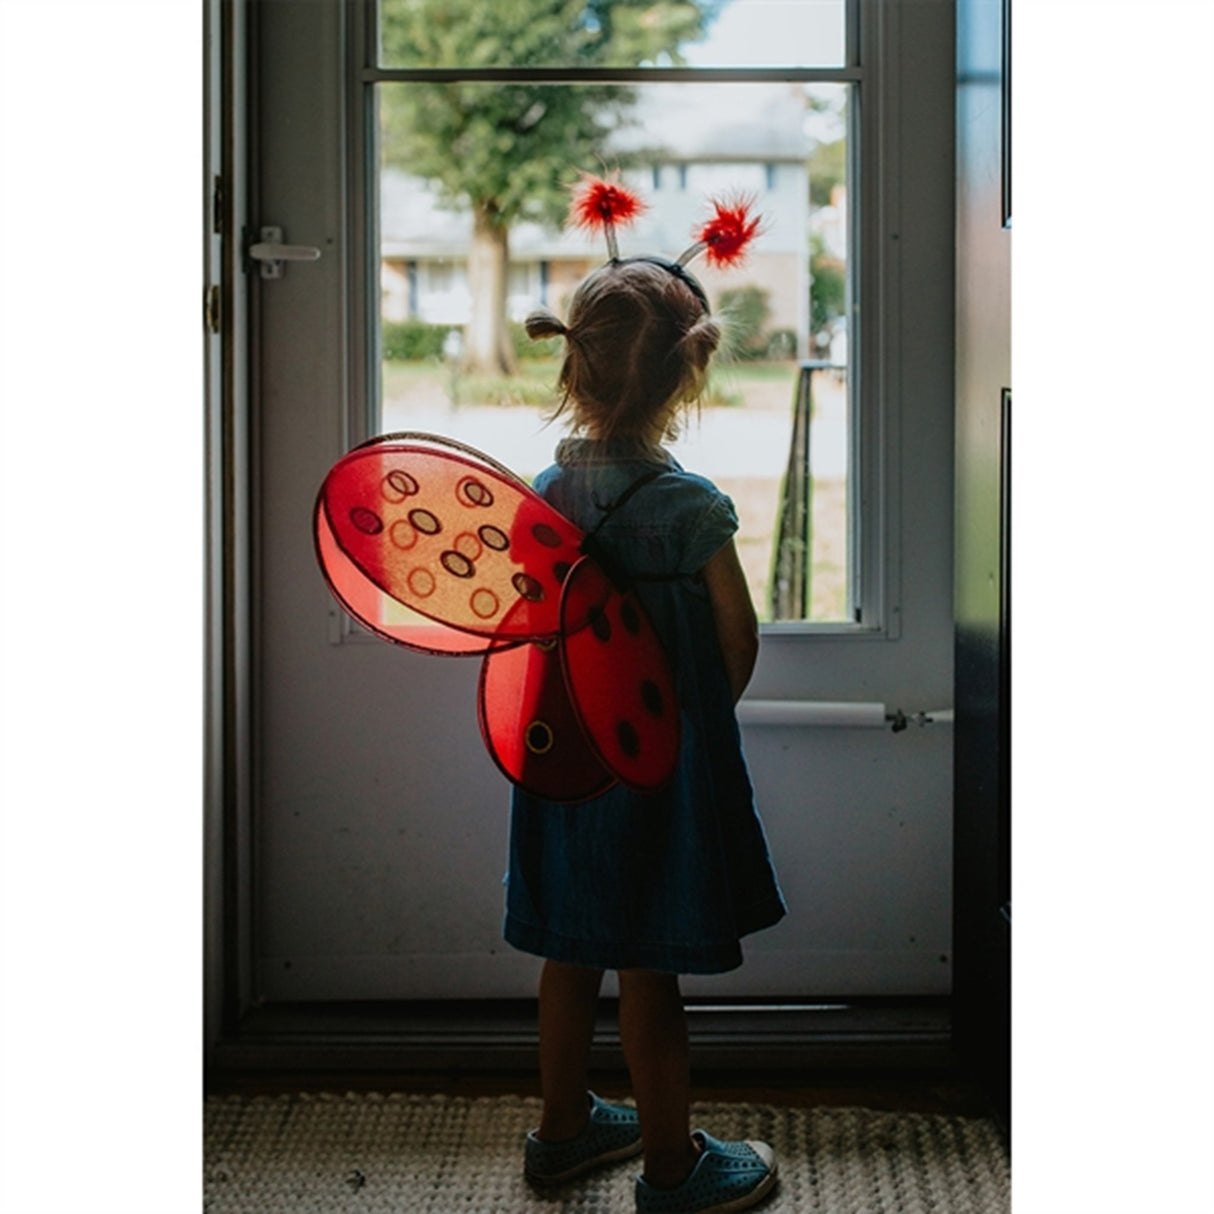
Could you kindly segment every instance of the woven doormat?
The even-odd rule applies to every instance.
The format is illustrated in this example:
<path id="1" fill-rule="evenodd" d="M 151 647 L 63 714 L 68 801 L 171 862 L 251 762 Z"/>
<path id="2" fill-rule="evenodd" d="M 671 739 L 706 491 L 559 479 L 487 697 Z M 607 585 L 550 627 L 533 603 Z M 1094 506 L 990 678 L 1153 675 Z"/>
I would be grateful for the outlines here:
<path id="1" fill-rule="evenodd" d="M 362 1093 L 209 1097 L 205 1103 L 205 1211 L 210 1214 L 612 1214 L 634 1210 L 632 1187 L 639 1158 L 575 1181 L 554 1196 L 537 1196 L 522 1180 L 523 1138 L 539 1122 L 539 1100 L 521 1097 L 478 1098 Z M 993 1123 L 982 1119 L 853 1109 L 802 1109 L 731 1103 L 696 1103 L 692 1123 L 723 1139 L 763 1139 L 776 1150 L 781 1178 L 775 1194 L 759 1208 L 769 1214 L 1009 1214 L 1009 1161 Z"/>

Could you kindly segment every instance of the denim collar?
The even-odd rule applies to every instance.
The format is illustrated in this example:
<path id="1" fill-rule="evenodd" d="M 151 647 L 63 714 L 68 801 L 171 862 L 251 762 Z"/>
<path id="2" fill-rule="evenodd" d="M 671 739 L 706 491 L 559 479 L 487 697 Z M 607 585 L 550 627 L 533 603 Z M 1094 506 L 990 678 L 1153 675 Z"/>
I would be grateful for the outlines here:
<path id="1" fill-rule="evenodd" d="M 664 448 L 649 446 L 639 440 L 631 438 L 614 438 L 598 440 L 581 437 L 566 437 L 558 443 L 555 454 L 556 462 L 563 466 L 605 464 L 626 461 L 632 461 L 666 467 L 677 468 L 677 463 Z"/>

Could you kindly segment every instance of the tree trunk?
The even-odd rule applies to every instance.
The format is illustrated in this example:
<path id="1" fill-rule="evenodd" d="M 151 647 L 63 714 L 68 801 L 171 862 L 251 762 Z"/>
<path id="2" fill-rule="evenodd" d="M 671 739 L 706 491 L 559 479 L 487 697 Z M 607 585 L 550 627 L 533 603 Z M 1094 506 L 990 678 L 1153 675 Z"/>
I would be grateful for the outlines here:
<path id="1" fill-rule="evenodd" d="M 517 367 L 506 319 L 509 253 L 508 248 L 508 228 L 500 223 L 493 207 L 478 203 L 474 208 L 474 226 L 468 265 L 468 276 L 471 299 L 471 316 L 466 335 L 463 363 L 464 370 L 476 374 L 513 374 Z"/>

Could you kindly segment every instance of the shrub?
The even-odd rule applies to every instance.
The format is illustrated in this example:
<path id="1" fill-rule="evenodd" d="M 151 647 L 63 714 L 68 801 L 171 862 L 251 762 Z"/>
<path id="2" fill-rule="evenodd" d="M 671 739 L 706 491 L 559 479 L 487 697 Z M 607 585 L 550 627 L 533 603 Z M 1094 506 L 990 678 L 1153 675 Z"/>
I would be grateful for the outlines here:
<path id="1" fill-rule="evenodd" d="M 769 332 L 766 339 L 764 356 L 768 359 L 775 361 L 781 361 L 791 359 L 795 356 L 797 348 L 797 339 L 795 331 L 791 329 L 776 329 Z"/>
<path id="2" fill-rule="evenodd" d="M 433 324 L 419 320 L 412 319 L 401 322 L 384 321 L 382 325 L 382 339 L 383 355 L 385 359 L 414 361 L 441 360 L 443 356 L 443 344 L 449 332 L 459 327 L 451 324 Z"/>
<path id="3" fill-rule="evenodd" d="M 765 357 L 767 352 L 766 329 L 770 313 L 768 292 L 761 287 L 750 285 L 725 290 L 720 293 L 718 307 L 725 324 L 724 353 L 739 360 L 753 360 Z"/>
<path id="4" fill-rule="evenodd" d="M 701 403 L 702 405 L 736 407 L 745 404 L 744 394 L 728 375 L 723 375 L 714 369 L 710 371 Z"/>
<path id="5" fill-rule="evenodd" d="M 451 324 L 435 324 L 414 319 L 401 322 L 383 321 L 382 326 L 383 358 L 390 360 L 413 361 L 442 361 L 445 338 L 452 330 L 459 330 L 462 326 Z M 510 322 L 509 332 L 516 356 L 521 360 L 545 360 L 558 357 L 563 353 L 561 338 L 556 338 L 536 342 L 529 339 L 522 323 Z"/>
<path id="6" fill-rule="evenodd" d="M 828 253 L 820 236 L 814 236 L 811 241 L 811 332 L 817 333 L 828 328 L 834 319 L 844 314 L 846 310 L 846 268 L 842 262 Z"/>
<path id="7" fill-rule="evenodd" d="M 460 379 L 458 385 L 459 398 L 461 402 L 505 406 L 553 406 L 557 399 L 553 384 L 547 380 L 533 379 L 523 375 L 509 376 L 467 376 Z"/>
<path id="8" fill-rule="evenodd" d="M 524 325 L 518 322 L 511 321 L 509 325 L 510 334 L 516 356 L 520 359 L 535 360 L 547 360 L 561 357 L 564 353 L 562 337 L 555 337 L 539 341 L 533 341 L 526 334 Z"/>

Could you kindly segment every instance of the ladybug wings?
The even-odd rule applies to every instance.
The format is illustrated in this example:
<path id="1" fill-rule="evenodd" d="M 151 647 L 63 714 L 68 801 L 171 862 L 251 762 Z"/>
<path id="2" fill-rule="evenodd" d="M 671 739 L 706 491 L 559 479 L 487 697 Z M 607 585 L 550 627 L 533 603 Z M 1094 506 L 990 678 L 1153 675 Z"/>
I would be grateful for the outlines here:
<path id="1" fill-rule="evenodd" d="M 479 714 L 488 751 L 508 778 L 525 789 L 552 801 L 580 801 L 598 795 L 617 780 L 638 792 L 655 792 L 667 782 L 678 758 L 680 731 L 676 691 L 660 642 L 634 592 L 616 587 L 593 559 L 585 556 L 568 574 L 561 596 L 561 629 L 558 643 L 541 641 L 485 656 L 479 690 Z"/>
<path id="2" fill-rule="evenodd" d="M 568 571 L 578 559 L 582 533 L 508 470 L 471 448 L 424 434 L 392 434 L 371 441 L 349 452 L 328 473 L 317 500 L 315 524 L 318 557 L 336 597 L 357 620 L 388 639 L 426 651 L 470 653 L 558 633 L 560 590 Z M 421 631 L 393 625 L 378 592 L 445 628 Z"/>
<path id="3" fill-rule="evenodd" d="M 638 791 L 653 792 L 668 780 L 678 755 L 679 717 L 673 682 L 658 639 L 635 593 L 614 583 L 595 560 L 583 554 L 586 536 L 505 467 L 469 447 L 430 435 L 393 433 L 348 452 L 330 471 L 319 494 L 314 518 L 317 555 L 331 589 L 348 613 L 385 640 L 434 653 L 485 655 L 478 691 L 478 717 L 487 750 L 509 779 L 543 798 L 574 803 L 597 795 L 618 780 Z M 402 606 L 422 617 L 422 624 L 397 617 Z"/>

